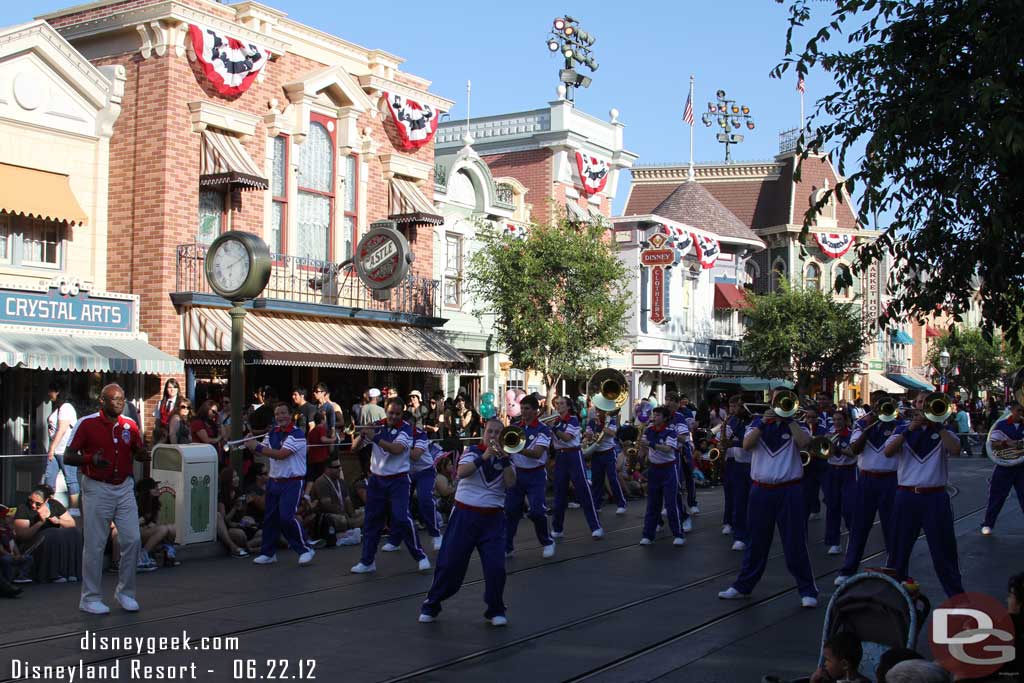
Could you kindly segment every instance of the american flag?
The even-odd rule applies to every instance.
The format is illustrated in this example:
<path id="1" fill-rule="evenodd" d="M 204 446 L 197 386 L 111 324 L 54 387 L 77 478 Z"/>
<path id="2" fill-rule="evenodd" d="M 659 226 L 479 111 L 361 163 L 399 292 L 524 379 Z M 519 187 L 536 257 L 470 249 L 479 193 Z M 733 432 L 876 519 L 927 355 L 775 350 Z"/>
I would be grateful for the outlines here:
<path id="1" fill-rule="evenodd" d="M 683 117 L 683 121 L 688 124 L 692 126 L 694 125 L 694 117 L 692 103 L 692 98 L 689 94 L 684 109 Z"/>
<path id="2" fill-rule="evenodd" d="M 796 90 L 800 92 L 801 94 L 805 93 L 805 83 L 804 76 L 802 73 L 798 75 L 798 81 L 796 86 Z"/>

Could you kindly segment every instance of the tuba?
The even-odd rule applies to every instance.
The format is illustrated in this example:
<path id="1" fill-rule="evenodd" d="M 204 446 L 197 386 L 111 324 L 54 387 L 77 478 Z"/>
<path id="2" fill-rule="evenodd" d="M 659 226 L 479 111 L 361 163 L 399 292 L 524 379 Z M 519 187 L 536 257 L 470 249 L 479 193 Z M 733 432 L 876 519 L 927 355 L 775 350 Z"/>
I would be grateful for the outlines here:
<path id="1" fill-rule="evenodd" d="M 629 394 L 628 381 L 623 373 L 612 368 L 605 368 L 592 375 L 587 384 L 587 392 L 591 397 L 591 402 L 593 406 L 607 413 L 613 412 L 620 409 L 627 401 Z"/>
<path id="2" fill-rule="evenodd" d="M 525 448 L 526 439 L 525 432 L 522 428 L 514 426 L 510 426 L 503 429 L 500 434 L 498 441 L 503 451 L 510 454 L 519 453 Z"/>
<path id="3" fill-rule="evenodd" d="M 949 398 L 944 394 L 940 392 L 932 392 L 925 398 L 923 413 L 925 418 L 930 421 L 941 424 L 947 420 L 952 412 L 952 407 Z"/>

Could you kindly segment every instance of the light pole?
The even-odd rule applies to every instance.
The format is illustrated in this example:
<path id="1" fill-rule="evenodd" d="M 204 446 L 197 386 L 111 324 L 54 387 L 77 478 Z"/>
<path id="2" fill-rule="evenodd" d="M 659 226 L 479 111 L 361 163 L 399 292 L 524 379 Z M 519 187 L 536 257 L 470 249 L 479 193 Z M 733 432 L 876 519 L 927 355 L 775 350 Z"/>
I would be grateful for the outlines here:
<path id="1" fill-rule="evenodd" d="M 735 100 L 727 99 L 725 91 L 720 89 L 716 93 L 716 102 L 708 102 L 708 111 L 703 114 L 702 119 L 705 126 L 711 127 L 713 121 L 723 130 L 717 134 L 717 140 L 725 145 L 725 163 L 731 162 L 730 145 L 741 143 L 744 139 L 743 135 L 729 132 L 731 128 L 738 129 L 745 124 L 748 130 L 753 130 L 755 126 L 750 110 L 746 105 L 738 105 Z"/>
<path id="2" fill-rule="evenodd" d="M 950 355 L 948 350 L 943 349 L 938 356 L 938 362 L 941 370 L 940 381 L 940 391 L 946 392 L 946 371 L 950 364 Z"/>
<path id="3" fill-rule="evenodd" d="M 590 86 L 592 79 L 577 72 L 574 67 L 574 62 L 587 67 L 591 72 L 595 72 L 599 66 L 592 56 L 592 47 L 596 40 L 595 36 L 580 28 L 577 20 L 570 16 L 566 15 L 554 19 L 551 35 L 547 40 L 547 47 L 551 53 L 560 53 L 564 58 L 564 67 L 560 71 L 560 82 L 565 85 L 566 93 L 565 97 L 570 102 L 574 101 L 574 88 Z"/>

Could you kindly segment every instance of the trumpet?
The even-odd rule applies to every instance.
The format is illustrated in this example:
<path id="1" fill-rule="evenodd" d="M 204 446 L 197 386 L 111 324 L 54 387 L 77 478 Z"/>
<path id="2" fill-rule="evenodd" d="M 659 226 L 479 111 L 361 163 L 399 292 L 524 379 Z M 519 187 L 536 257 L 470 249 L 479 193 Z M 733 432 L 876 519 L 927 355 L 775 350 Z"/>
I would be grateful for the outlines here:
<path id="1" fill-rule="evenodd" d="M 944 394 L 940 392 L 931 392 L 925 399 L 923 413 L 925 418 L 930 421 L 941 424 L 947 420 L 952 412 L 952 407 L 949 398 Z"/>
<path id="2" fill-rule="evenodd" d="M 522 428 L 514 426 L 510 426 L 503 429 L 500 434 L 498 441 L 503 451 L 510 454 L 519 453 L 525 448 L 526 440 L 526 436 L 525 432 Z"/>

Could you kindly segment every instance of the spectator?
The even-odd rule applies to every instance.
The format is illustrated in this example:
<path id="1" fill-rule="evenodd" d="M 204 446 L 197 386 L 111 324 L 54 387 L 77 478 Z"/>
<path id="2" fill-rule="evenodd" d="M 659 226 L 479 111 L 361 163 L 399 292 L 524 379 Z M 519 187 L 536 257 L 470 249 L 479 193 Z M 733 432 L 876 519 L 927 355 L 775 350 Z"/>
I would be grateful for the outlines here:
<path id="1" fill-rule="evenodd" d="M 921 659 L 902 661 L 891 668 L 885 675 L 885 683 L 950 683 L 954 680 L 951 674 L 935 663 Z"/>
<path id="2" fill-rule="evenodd" d="M 425 431 L 425 422 L 428 416 L 429 412 L 428 408 L 422 404 L 422 393 L 418 390 L 414 390 L 409 393 L 409 412 L 411 415 L 411 423 L 416 430 Z"/>
<path id="3" fill-rule="evenodd" d="M 188 444 L 192 443 L 191 430 L 191 424 L 194 419 L 191 402 L 187 399 L 182 399 L 177 403 L 177 407 L 174 415 L 169 418 L 168 427 L 169 444 Z"/>
<path id="4" fill-rule="evenodd" d="M 80 487 L 78 476 L 78 468 L 65 463 L 63 456 L 77 420 L 77 414 L 72 404 L 62 399 L 63 387 L 55 382 L 49 385 L 48 397 L 53 408 L 47 419 L 48 433 L 50 440 L 44 477 L 44 483 L 52 489 L 56 488 L 58 470 L 63 471 L 69 498 L 69 505 L 73 508 L 77 508 L 79 504 Z"/>
<path id="5" fill-rule="evenodd" d="M 861 398 L 856 398 L 851 408 L 851 417 L 853 422 L 862 418 L 865 416 L 866 412 Z"/>
<path id="6" fill-rule="evenodd" d="M 162 397 L 152 413 L 154 418 L 153 439 L 155 443 L 162 443 L 167 442 L 167 436 L 170 432 L 170 420 L 177 412 L 178 407 L 183 398 L 180 394 L 180 388 L 176 379 L 170 377 L 165 383 Z"/>
<path id="7" fill-rule="evenodd" d="M 442 518 L 442 527 L 454 504 L 454 497 L 457 483 L 456 470 L 454 463 L 453 453 L 447 452 L 435 460 L 435 480 L 434 491 L 437 501 L 437 506 Z"/>
<path id="8" fill-rule="evenodd" d="M 248 537 L 241 525 L 241 520 L 244 515 L 246 499 L 244 495 L 240 495 L 239 486 L 240 480 L 237 472 L 231 467 L 225 467 L 219 473 L 217 538 L 228 550 L 231 556 L 237 558 L 243 558 L 249 555 L 246 549 Z"/>
<path id="9" fill-rule="evenodd" d="M 21 552 L 15 540 L 15 534 L 13 520 L 17 510 L 0 505 L 0 573 L 4 582 L 12 584 L 31 582 L 30 572 L 33 561 L 32 556 Z M 8 597 L 14 597 L 6 594 L 8 591 L 1 591 Z M 15 590 L 20 594 L 20 589 Z"/>
<path id="10" fill-rule="evenodd" d="M 990 396 L 988 399 L 987 425 L 991 426 L 997 422 L 1001 416 L 1001 410 L 994 396 Z"/>
<path id="11" fill-rule="evenodd" d="M 307 434 L 312 431 L 315 425 L 318 407 L 307 401 L 307 390 L 301 386 L 295 388 L 292 394 L 292 401 L 295 407 L 295 425 Z"/>
<path id="12" fill-rule="evenodd" d="M 457 437 L 461 440 L 471 440 L 479 437 L 481 420 L 479 415 L 469 403 L 468 398 L 465 394 L 460 394 L 456 397 L 454 406 L 457 428 Z"/>
<path id="13" fill-rule="evenodd" d="M 813 673 L 810 679 L 810 683 L 825 683 L 833 681 L 849 681 L 853 683 L 869 683 L 869 679 L 859 672 L 860 661 L 863 655 L 862 645 L 857 637 L 851 633 L 841 632 L 833 635 L 827 639 L 823 649 L 824 664 Z"/>
<path id="14" fill-rule="evenodd" d="M 139 513 L 141 541 L 143 545 L 139 560 L 140 567 L 157 564 L 152 556 L 158 547 L 163 551 L 163 566 L 168 567 L 180 566 L 180 562 L 176 558 L 175 542 L 176 528 L 170 524 L 160 524 L 158 520 L 161 506 L 158 482 L 148 477 L 138 481 L 135 486 L 136 499 Z"/>
<path id="15" fill-rule="evenodd" d="M 332 456 L 331 447 L 336 441 L 336 435 L 328 432 L 326 422 L 325 413 L 317 413 L 315 427 L 307 433 L 307 459 L 305 496 L 312 495 L 314 482 L 324 473 L 328 461 Z M 333 425 L 333 411 L 327 411 Z"/>
<path id="16" fill-rule="evenodd" d="M 968 412 L 961 402 L 955 405 L 956 412 L 954 417 L 959 438 L 961 445 L 961 455 L 964 457 L 972 457 L 972 453 L 969 434 L 971 431 L 971 424 L 970 417 Z"/>
<path id="17" fill-rule="evenodd" d="M 910 648 L 891 648 L 882 654 L 876 669 L 875 677 L 877 683 L 886 683 L 886 675 L 893 667 L 901 662 L 912 660 L 919 660 L 923 659 L 922 655 L 915 650 Z"/>
<path id="18" fill-rule="evenodd" d="M 82 539 L 70 514 L 60 502 L 52 498 L 53 490 L 45 485 L 39 485 L 30 493 L 25 506 L 18 509 L 14 522 L 16 538 L 20 541 L 24 553 L 33 556 L 31 578 L 36 581 L 61 583 L 78 580 L 82 566 Z"/>
<path id="19" fill-rule="evenodd" d="M 220 412 L 218 421 L 224 434 L 230 434 L 232 405 L 229 397 L 223 397 L 220 401 Z M 243 421 L 245 418 L 245 411 L 243 408 Z"/>
<path id="20" fill-rule="evenodd" d="M 369 402 L 368 391 L 363 391 L 358 401 L 352 405 L 351 411 L 353 422 L 355 425 L 361 424 L 361 415 L 363 407 Z"/>
<path id="21" fill-rule="evenodd" d="M 372 388 L 367 393 L 367 402 L 362 409 L 359 424 L 360 426 L 371 425 L 386 419 L 386 414 L 383 408 L 379 405 L 382 394 L 380 389 Z"/>
<path id="22" fill-rule="evenodd" d="M 1018 681 L 1024 681 L 1024 608 L 1024 572 L 1012 575 L 1008 581 L 1007 608 L 1013 622 L 1015 634 L 1015 646 L 1016 660 L 1006 663 L 998 673 L 1003 678 L 999 679 L 1013 681 L 1013 676 L 1016 676 Z"/>
<path id="23" fill-rule="evenodd" d="M 198 413 L 190 425 L 192 442 L 196 443 L 213 445 L 219 452 L 222 439 L 218 416 L 219 410 L 215 401 L 207 400 L 202 403 Z"/>
<path id="24" fill-rule="evenodd" d="M 327 545 L 359 545 L 361 541 L 362 511 L 357 514 L 351 500 L 346 492 L 346 485 L 342 475 L 340 459 L 335 458 L 327 462 L 325 471 L 313 484 L 312 499 L 313 509 L 317 516 L 316 529 L 321 537 L 327 539 Z"/>
<path id="25" fill-rule="evenodd" d="M 443 393 L 438 391 L 431 395 L 423 420 L 423 430 L 427 433 L 429 438 L 433 439 L 441 437 L 440 430 L 443 423 L 443 401 L 444 397 Z"/>

